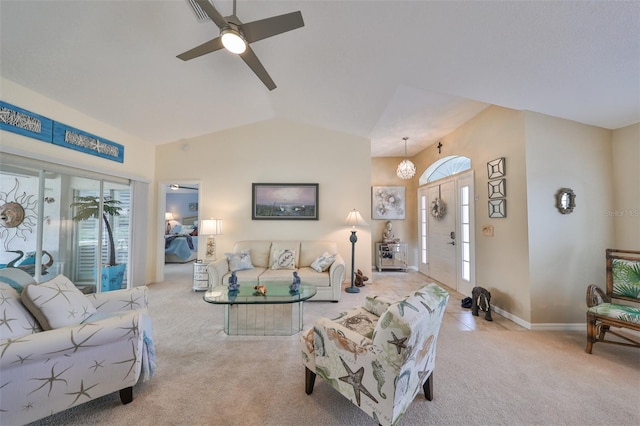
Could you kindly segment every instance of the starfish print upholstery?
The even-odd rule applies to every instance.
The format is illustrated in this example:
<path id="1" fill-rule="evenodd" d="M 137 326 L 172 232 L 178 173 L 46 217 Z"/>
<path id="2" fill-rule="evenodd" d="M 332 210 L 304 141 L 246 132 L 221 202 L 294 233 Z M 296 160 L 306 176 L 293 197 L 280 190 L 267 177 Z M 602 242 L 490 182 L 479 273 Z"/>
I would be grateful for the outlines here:
<path id="1" fill-rule="evenodd" d="M 84 380 L 81 380 L 80 389 L 76 392 L 65 393 L 68 395 L 76 395 L 76 397 L 72 403 L 71 402 L 70 406 L 73 406 L 78 400 L 81 396 L 84 396 L 90 400 L 92 399 L 90 395 L 89 396 L 88 391 L 97 386 L 97 384 L 95 384 L 85 389 L 84 386 Z"/>
<path id="2" fill-rule="evenodd" d="M 313 327 L 300 335 L 300 345 L 305 372 L 305 391 L 309 396 L 313 391 L 316 375 L 322 378 L 325 383 L 335 389 L 382 426 L 396 425 L 402 415 L 413 402 L 421 388 L 427 401 L 433 399 L 433 375 L 438 334 L 449 298 L 448 292 L 436 284 L 427 284 L 403 299 L 395 301 L 379 297 L 366 297 L 364 306 L 353 308 L 337 319 L 319 318 L 314 322 Z M 362 353 L 356 348 L 367 348 Z M 361 334 L 363 328 L 367 330 L 366 335 Z"/>
<path id="3" fill-rule="evenodd" d="M 119 392 L 123 404 L 133 400 L 133 388 L 140 380 L 150 378 L 155 367 L 155 352 L 153 345 L 152 325 L 147 308 L 147 288 L 143 287 L 84 295 L 63 275 L 46 282 L 21 288 L 22 296 L 13 288 L 7 289 L 0 279 L 0 296 L 5 296 L 0 309 L 0 320 L 13 318 L 16 310 L 8 311 L 5 317 L 2 311 L 20 306 L 26 319 L 9 322 L 14 334 L 8 337 L 9 327 L 0 325 L 0 425 L 28 424 L 69 408 L 114 392 Z M 22 300 L 31 286 L 35 291 L 29 295 L 36 303 L 45 302 L 43 306 L 33 306 L 54 320 L 44 332 L 40 326 L 40 321 Z M 17 273 L 25 275 L 24 281 L 33 284 L 32 277 L 14 268 L 10 275 L 18 282 L 23 282 Z M 75 317 L 70 325 L 64 321 L 75 313 Z M 4 278 L 4 269 L 0 269 L 0 278 Z M 75 302 L 70 306 L 66 300 Z M 101 306 L 99 313 L 95 306 Z M 63 323 L 54 324 L 58 320 Z"/>
<path id="4" fill-rule="evenodd" d="M 378 402 L 374 396 L 362 385 L 362 380 L 364 372 L 364 367 L 359 368 L 356 372 L 351 371 L 349 367 L 341 357 L 339 358 L 347 372 L 347 376 L 339 377 L 339 381 L 340 380 L 352 386 L 354 391 L 358 406 L 362 405 L 361 404 L 361 392 L 377 403 Z"/>
<path id="5" fill-rule="evenodd" d="M 29 393 L 29 395 L 49 384 L 49 390 L 47 396 L 50 396 L 55 382 L 64 382 L 66 386 L 67 382 L 68 384 L 67 380 L 58 378 L 72 367 L 70 366 L 60 372 L 56 374 L 55 369 L 57 363 L 51 367 L 51 372 L 49 377 L 39 378 L 32 378 L 31 380 L 43 381 L 44 383 L 40 386 Z"/>
<path id="6" fill-rule="evenodd" d="M 10 322 L 13 321 L 17 321 L 17 319 L 15 318 L 7 318 L 7 314 L 6 310 L 4 311 L 3 312 L 3 316 L 4 317 L 0 318 L 0 327 L 4 326 L 8 328 L 11 331 L 13 331 L 10 325 Z"/>
<path id="7" fill-rule="evenodd" d="M 407 337 L 399 338 L 396 336 L 394 332 L 391 332 L 393 339 L 386 342 L 396 346 L 397 350 L 397 353 L 400 354 L 402 349 L 406 349 L 407 347 L 405 344 L 406 340 L 407 342 Z"/>

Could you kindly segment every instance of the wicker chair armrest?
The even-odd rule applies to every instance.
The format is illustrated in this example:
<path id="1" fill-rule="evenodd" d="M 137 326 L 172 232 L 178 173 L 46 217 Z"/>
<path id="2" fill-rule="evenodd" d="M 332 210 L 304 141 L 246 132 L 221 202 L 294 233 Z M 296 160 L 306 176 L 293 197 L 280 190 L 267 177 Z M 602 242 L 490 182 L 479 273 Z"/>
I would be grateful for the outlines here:
<path id="1" fill-rule="evenodd" d="M 600 287 L 594 284 L 588 285 L 586 296 L 586 303 L 588 307 L 592 307 L 604 303 L 610 303 L 611 299 Z"/>

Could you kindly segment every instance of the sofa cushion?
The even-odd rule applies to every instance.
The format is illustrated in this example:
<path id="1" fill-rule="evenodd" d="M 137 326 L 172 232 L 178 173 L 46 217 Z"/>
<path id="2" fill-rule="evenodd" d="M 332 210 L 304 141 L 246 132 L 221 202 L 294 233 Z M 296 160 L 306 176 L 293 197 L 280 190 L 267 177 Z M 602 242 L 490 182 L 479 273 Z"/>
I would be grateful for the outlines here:
<path id="1" fill-rule="evenodd" d="M 18 292 L 10 285 L 0 281 L 0 339 L 15 338 L 42 331 L 40 326 L 34 317 L 24 306 L 21 301 Z"/>
<path id="2" fill-rule="evenodd" d="M 270 264 L 270 268 L 275 270 L 284 269 L 296 269 L 296 262 L 295 264 L 296 257 L 296 251 L 287 249 L 276 249 L 272 248 L 271 253 Z"/>
<path id="3" fill-rule="evenodd" d="M 300 254 L 299 256 L 298 267 L 307 267 L 311 265 L 316 258 L 326 252 L 332 255 L 338 254 L 336 242 L 330 241 L 300 241 Z"/>
<path id="4" fill-rule="evenodd" d="M 295 258 L 294 267 L 298 267 L 299 263 L 300 251 L 300 241 L 273 241 L 271 244 L 271 254 L 270 259 L 269 266 L 271 266 L 273 258 L 273 250 L 289 250 L 295 253 Z"/>
<path id="5" fill-rule="evenodd" d="M 613 285 L 613 297 L 617 296 L 640 299 L 640 261 L 635 261 L 619 259 L 613 259 L 612 265 Z"/>
<path id="6" fill-rule="evenodd" d="M 239 284 L 246 283 L 250 283 L 253 285 L 257 284 L 259 277 L 268 269 L 259 267 L 255 267 L 248 270 L 241 270 L 236 272 L 237 280 Z M 223 275 L 222 282 L 223 285 L 228 285 L 228 281 L 231 274 L 230 273 Z"/>
<path id="7" fill-rule="evenodd" d="M 63 275 L 59 275 L 49 281 L 36 285 L 28 285 L 21 294 L 21 299 L 24 305 L 38 321 L 44 330 L 54 329 L 66 326 L 79 324 L 91 315 L 95 313 L 96 309 L 87 297 L 67 278 Z"/>
<path id="8" fill-rule="evenodd" d="M 267 284 L 274 283 L 285 284 L 290 285 L 293 281 L 293 272 L 297 270 L 285 269 L 267 269 L 261 274 L 259 278 L 260 284 Z"/>
<path id="9" fill-rule="evenodd" d="M 640 306 L 633 306 L 611 303 L 603 303 L 589 308 L 587 312 L 593 313 L 601 316 L 637 324 L 640 324 Z"/>
<path id="10" fill-rule="evenodd" d="M 229 271 L 238 271 L 250 269 L 254 267 L 251 259 L 250 250 L 246 250 L 238 253 L 224 253 L 229 263 Z"/>
<path id="11" fill-rule="evenodd" d="M 331 255 L 327 252 L 326 252 L 320 256 L 313 261 L 310 266 L 313 269 L 318 272 L 323 272 L 327 270 L 335 260 L 335 255 Z"/>
<path id="12" fill-rule="evenodd" d="M 16 268 L 4 268 L 0 270 L 0 282 L 7 284 L 13 288 L 19 295 L 25 287 L 30 284 L 37 284 L 34 278 L 26 272 L 20 269 Z"/>
<path id="13" fill-rule="evenodd" d="M 327 287 L 331 286 L 331 282 L 330 277 L 328 271 L 319 273 L 309 267 L 303 267 L 298 269 L 298 274 L 301 280 L 302 284 L 310 285 L 314 285 L 318 287 Z"/>
<path id="14" fill-rule="evenodd" d="M 250 251 L 252 260 L 253 267 L 260 267 L 265 268 L 269 267 L 269 261 L 271 242 L 269 241 L 259 241 L 249 240 L 247 241 L 242 241 L 235 243 L 233 251 L 235 253 L 239 253 L 243 251 Z"/>

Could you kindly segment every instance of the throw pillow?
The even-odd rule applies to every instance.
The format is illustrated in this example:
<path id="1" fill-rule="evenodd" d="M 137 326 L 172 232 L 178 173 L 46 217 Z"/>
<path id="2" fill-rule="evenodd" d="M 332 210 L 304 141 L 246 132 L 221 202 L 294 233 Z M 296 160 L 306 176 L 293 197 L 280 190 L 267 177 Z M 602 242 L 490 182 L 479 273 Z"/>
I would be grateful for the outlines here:
<path id="1" fill-rule="evenodd" d="M 11 285 L 4 283 L 0 283 L 0 339 L 14 338 L 18 338 L 22 336 L 42 331 L 40 326 L 30 312 L 25 308 L 20 299 L 20 295 L 16 291 Z"/>
<path id="2" fill-rule="evenodd" d="M 91 315 L 95 313 L 96 309 L 87 297 L 67 278 L 63 275 L 59 275 L 49 281 L 36 285 L 27 285 L 20 296 L 24 305 L 38 321 L 44 330 L 49 330 L 79 324 Z"/>
<path id="3" fill-rule="evenodd" d="M 323 272 L 327 270 L 331 266 L 335 260 L 335 255 L 330 255 L 327 251 L 325 253 L 314 260 L 310 266 L 313 269 L 318 272 Z"/>
<path id="4" fill-rule="evenodd" d="M 239 253 L 224 253 L 229 263 L 229 267 L 230 271 L 236 271 L 252 269 L 253 267 L 250 255 L 250 250 L 246 250 Z"/>
<path id="5" fill-rule="evenodd" d="M 277 270 L 280 269 L 295 269 L 296 266 L 295 263 L 296 254 L 294 250 L 284 249 L 273 249 L 271 253 L 271 269 Z"/>

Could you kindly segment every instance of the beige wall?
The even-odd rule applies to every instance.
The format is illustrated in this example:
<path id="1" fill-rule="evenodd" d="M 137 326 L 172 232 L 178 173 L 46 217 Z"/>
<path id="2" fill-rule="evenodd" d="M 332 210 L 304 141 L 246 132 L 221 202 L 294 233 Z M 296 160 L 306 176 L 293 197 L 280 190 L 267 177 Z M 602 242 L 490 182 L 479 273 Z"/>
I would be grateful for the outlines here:
<path id="1" fill-rule="evenodd" d="M 612 151 L 613 155 L 613 186 L 614 202 L 613 209 L 604 212 L 614 225 L 615 235 L 615 248 L 622 249 L 640 250 L 640 127 L 640 123 L 613 131 Z"/>
<path id="2" fill-rule="evenodd" d="M 0 82 L 2 90 L 2 100 L 21 108 L 96 135 L 120 144 L 125 147 L 124 163 L 120 163 L 19 135 L 14 133 L 4 131 L 0 132 L 0 143 L 4 150 L 20 150 L 28 153 L 33 156 L 45 157 L 51 160 L 56 160 L 62 164 L 81 167 L 88 170 L 92 170 L 117 176 L 137 177 L 143 180 L 152 181 L 154 177 L 154 166 L 150 156 L 154 149 L 153 145 L 127 134 L 112 126 L 94 119 L 72 108 L 56 102 L 6 79 L 2 78 Z"/>
<path id="3" fill-rule="evenodd" d="M 443 148 L 440 154 L 435 146 L 431 146 L 413 158 L 420 176 L 434 161 L 446 156 L 461 155 L 469 157 L 474 171 L 476 200 L 474 206 L 476 224 L 475 228 L 476 248 L 476 285 L 483 286 L 492 292 L 492 304 L 526 321 L 530 321 L 530 306 L 527 220 L 527 200 L 524 123 L 524 113 L 514 110 L 493 106 L 484 110 L 466 123 L 442 139 Z M 506 169 L 507 217 L 498 219 L 488 217 L 487 162 L 505 156 Z M 485 223 L 494 227 L 494 237 L 482 237 L 482 227 Z"/>
<path id="4" fill-rule="evenodd" d="M 491 106 L 444 138 L 441 155 L 433 145 L 411 159 L 417 166 L 417 176 L 406 182 L 396 177 L 395 170 L 402 158 L 370 158 L 370 140 L 284 120 L 272 120 L 156 147 L 11 82 L 2 79 L 2 100 L 125 145 L 125 164 L 116 163 L 7 132 L 0 132 L 0 149 L 118 176 L 137 177 L 153 182 L 149 199 L 151 215 L 148 226 L 148 250 L 147 282 L 155 281 L 156 261 L 162 262 L 162 210 L 156 202 L 157 184 L 174 180 L 200 182 L 200 218 L 223 218 L 223 235 L 217 237 L 219 255 L 231 249 L 233 242 L 243 239 L 335 239 L 350 269 L 349 230 L 342 225 L 348 211 L 357 207 L 371 226 L 358 231 L 355 265 L 371 277 L 374 241 L 379 241 L 385 221 L 371 220 L 371 185 L 402 185 L 406 186 L 406 220 L 393 220 L 395 234 L 410 244 L 409 265 L 417 267 L 417 218 L 416 195 L 419 176 L 437 159 L 450 155 L 470 156 L 475 174 L 476 256 L 476 283 L 491 290 L 494 305 L 521 320 L 531 324 L 584 323 L 584 291 L 589 282 L 604 283 L 604 247 L 640 249 L 640 184 L 640 123 L 613 132 L 552 117 Z M 251 186 L 252 182 L 316 182 L 320 184 L 320 221 L 251 221 Z M 486 162 L 499 157 L 506 158 L 507 218 L 488 219 Z M 577 208 L 571 215 L 559 215 L 554 204 L 554 193 L 564 185 L 575 190 Z M 493 224 L 495 231 L 493 238 L 481 236 L 482 224 Z"/>
<path id="5" fill-rule="evenodd" d="M 332 240 L 338 243 L 339 251 L 345 259 L 350 281 L 351 258 L 350 229 L 343 225 L 348 212 L 355 207 L 370 224 L 370 179 L 371 173 L 370 140 L 285 120 L 269 120 L 262 122 L 161 146 L 156 150 L 156 168 L 158 182 L 169 182 L 174 179 L 197 181 L 201 183 L 199 214 L 201 218 L 213 217 L 223 219 L 223 235 L 216 237 L 218 257 L 231 250 L 235 241 L 250 239 L 267 239 Z M 251 220 L 252 183 L 319 183 L 319 221 L 278 220 Z M 355 266 L 371 277 L 371 229 L 366 228 L 357 230 L 356 258 Z M 155 246 L 160 251 L 163 246 L 162 236 L 159 232 L 159 238 Z M 200 245 L 200 258 L 204 257 L 204 246 Z M 182 150 L 184 143 L 190 145 L 188 150 Z"/>
<path id="6" fill-rule="evenodd" d="M 417 253 L 418 255 L 417 198 L 418 177 L 421 171 L 417 169 L 415 177 L 409 180 L 401 180 L 396 174 L 397 167 L 404 157 L 377 157 L 371 159 L 371 186 L 405 186 L 405 220 L 395 219 L 391 220 L 395 237 L 408 244 L 409 250 L 409 254 L 408 265 L 413 269 L 417 270 L 418 260 Z M 382 233 L 388 220 L 371 220 L 372 245 L 371 247 L 372 259 L 375 265 L 375 243 L 382 241 Z M 368 210 L 371 214 L 371 188 L 370 191 L 370 204 Z"/>
<path id="7" fill-rule="evenodd" d="M 51 100 L 39 94 L 3 78 L 0 82 L 2 90 L 2 100 L 18 107 L 91 133 L 125 146 L 124 163 L 119 163 L 83 153 L 6 131 L 0 131 L 0 150 L 31 158 L 58 163 L 114 176 L 132 178 L 152 184 L 154 178 L 153 145 L 125 133 L 109 125 L 96 120 L 71 108 Z M 147 253 L 146 282 L 151 282 L 154 276 L 153 271 L 155 266 L 153 253 Z M 147 246 L 155 242 L 155 222 L 149 221 L 147 228 Z M 156 203 L 151 190 L 150 195 L 145 202 L 152 206 Z"/>
<path id="8" fill-rule="evenodd" d="M 491 106 L 444 138 L 442 154 L 433 145 L 412 158 L 420 176 L 428 166 L 441 157 L 452 155 L 464 155 L 471 158 L 475 174 L 476 254 L 476 283 L 492 291 L 494 305 L 516 319 L 535 328 L 558 327 L 580 327 L 584 320 L 584 291 L 590 282 L 604 282 L 604 248 L 609 247 L 638 248 L 640 229 L 638 213 L 640 198 L 638 170 L 640 124 L 612 131 L 544 115 Z M 489 219 L 487 207 L 487 162 L 498 157 L 506 157 L 507 217 L 503 219 Z M 394 184 L 393 165 L 401 159 L 373 159 L 372 184 Z M 577 193 L 576 210 L 570 215 L 561 215 L 555 207 L 555 192 L 562 187 L 570 187 Z M 408 193 L 411 221 L 416 224 L 415 186 Z M 483 237 L 481 230 L 484 224 L 494 225 L 494 237 Z M 417 241 L 411 238 L 412 264 L 417 266 Z M 406 226 L 417 236 L 417 231 L 407 222 Z M 411 183 L 417 186 L 417 177 Z M 382 230 L 378 225 L 376 235 Z"/>
<path id="9" fill-rule="evenodd" d="M 527 183 L 529 219 L 529 247 L 531 291 L 531 322 L 539 324 L 548 323 L 583 323 L 585 319 L 585 297 L 586 287 L 593 282 L 604 284 L 604 253 L 606 248 L 614 245 L 613 221 L 604 213 L 613 207 L 613 196 L 611 131 L 541 114 L 526 112 L 527 161 Z M 571 188 L 576 194 L 576 206 L 572 214 L 561 214 L 555 206 L 555 194 L 562 187 Z"/>

